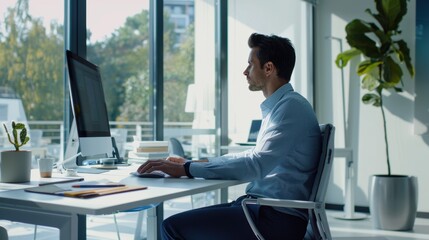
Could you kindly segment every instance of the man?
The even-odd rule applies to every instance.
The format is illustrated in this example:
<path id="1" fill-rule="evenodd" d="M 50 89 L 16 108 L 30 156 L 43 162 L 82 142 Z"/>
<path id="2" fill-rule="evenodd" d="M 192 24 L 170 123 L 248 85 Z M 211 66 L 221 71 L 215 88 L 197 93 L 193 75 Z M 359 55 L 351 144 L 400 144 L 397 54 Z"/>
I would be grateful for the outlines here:
<path id="1" fill-rule="evenodd" d="M 219 240 L 256 239 L 246 220 L 240 204 L 243 198 L 256 198 L 261 197 L 304 200 L 308 200 L 314 180 L 321 149 L 321 135 L 319 125 L 313 110 L 307 100 L 294 91 L 289 82 L 295 63 L 295 51 L 289 39 L 284 38 L 273 35 L 269 36 L 255 33 L 249 37 L 248 44 L 251 49 L 248 61 L 248 65 L 244 72 L 251 91 L 262 91 L 266 99 L 260 106 L 263 118 L 256 145 L 253 149 L 237 154 L 228 154 L 223 156 L 194 161 L 186 161 L 182 158 L 171 157 L 166 160 L 158 160 L 148 162 L 139 167 L 138 172 L 150 172 L 156 170 L 164 171 L 174 177 L 184 176 L 211 179 L 235 179 L 251 181 L 246 189 L 246 195 L 231 203 L 223 204 L 192 210 L 172 216 L 163 222 L 162 239 L 184 239 L 191 240 L 212 239 Z M 303 239 L 308 221 L 307 211 L 303 210 L 252 205 L 250 209 L 254 217 L 257 227 L 266 239 Z"/>

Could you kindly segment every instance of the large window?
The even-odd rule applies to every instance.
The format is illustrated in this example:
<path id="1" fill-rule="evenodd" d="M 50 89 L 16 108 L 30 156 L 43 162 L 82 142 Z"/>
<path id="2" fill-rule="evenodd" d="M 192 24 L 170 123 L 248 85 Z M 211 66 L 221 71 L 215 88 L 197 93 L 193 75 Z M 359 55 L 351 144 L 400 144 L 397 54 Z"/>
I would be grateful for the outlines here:
<path id="1" fill-rule="evenodd" d="M 178 138 L 182 143 L 188 156 L 200 157 L 215 153 L 215 119 L 214 115 L 215 105 L 215 49 L 215 7 L 214 0 L 196 0 L 178 1 L 170 0 L 164 2 L 164 10 L 165 16 L 164 29 L 164 135 L 166 139 L 173 137 Z"/>
<path id="2" fill-rule="evenodd" d="M 208 156 L 217 154 L 215 147 L 220 124 L 218 120 L 217 77 L 220 73 L 216 71 L 216 35 L 215 16 L 218 0 L 164 0 L 162 41 L 163 57 L 162 66 L 152 69 L 151 42 L 151 35 L 155 34 L 151 28 L 151 12 L 154 6 L 150 6 L 149 0 L 86 0 L 86 42 L 78 42 L 78 49 L 84 47 L 87 58 L 101 68 L 106 99 L 113 136 L 123 136 L 122 142 L 131 142 L 134 135 L 143 140 L 155 140 L 154 129 L 154 112 L 161 109 L 154 107 L 154 93 L 160 94 L 163 100 L 161 124 L 164 130 L 163 138 L 177 137 L 183 144 L 190 157 Z M 60 131 L 64 113 L 64 87 L 64 1 L 54 0 L 21 0 L 4 0 L 0 6 L 0 121 L 20 120 L 30 122 L 30 129 L 42 129 L 41 140 L 45 145 L 55 144 L 60 145 Z M 251 120 L 260 118 L 259 103 L 265 100 L 260 92 L 250 92 L 242 72 L 246 66 L 248 54 L 247 38 L 253 32 L 276 34 L 290 38 L 295 46 L 298 58 L 292 81 L 294 88 L 312 101 L 311 67 L 310 4 L 297 0 L 276 0 L 269 4 L 254 0 L 228 1 L 228 55 L 228 100 L 228 113 L 228 137 L 231 142 L 245 141 Z M 151 74 L 162 69 L 163 92 L 157 92 L 151 79 Z M 262 11 L 271 13 L 263 18 L 256 15 Z M 82 12 L 72 16 L 71 22 L 75 21 Z M 4 144 L 4 134 L 1 130 L 0 143 Z M 48 128 L 56 123 L 56 131 Z M 41 135 L 34 131 L 34 137 Z M 66 36 L 71 39 L 77 36 Z"/>
<path id="3" fill-rule="evenodd" d="M 149 35 L 149 1 L 133 0 L 103 0 L 102 2 L 94 0 L 87 0 L 87 12 L 86 16 L 87 22 L 87 56 L 88 60 L 100 66 L 107 107 L 111 124 L 112 134 L 115 138 L 120 149 L 124 149 L 124 143 L 132 141 L 134 135 L 143 140 L 153 140 L 153 126 L 151 122 L 152 96 L 152 87 L 149 77 Z M 125 155 L 125 150 L 120 152 Z"/>
<path id="4" fill-rule="evenodd" d="M 2 0 L 0 6 L 0 121 L 9 123 L 13 120 L 23 122 L 29 126 L 31 141 L 27 146 L 32 148 L 34 157 L 47 154 L 58 157 L 60 153 L 60 131 L 63 119 L 63 92 L 64 86 L 63 81 L 64 37 L 64 2 L 56 0 Z M 4 132 L 0 129 L 0 148 L 10 148 L 11 146 L 4 137 Z"/>
<path id="5" fill-rule="evenodd" d="M 292 76 L 291 83 L 295 90 L 304 96 L 312 103 L 312 78 L 311 23 L 312 19 L 311 10 L 312 6 L 308 2 L 297 0 L 282 0 L 270 1 L 270 5 L 265 2 L 256 0 L 237 0 L 233 1 L 229 1 L 228 38 L 228 70 L 229 74 L 228 79 L 228 109 L 229 137 L 232 142 L 246 142 L 252 119 L 259 119 L 262 117 L 259 105 L 265 99 L 261 91 L 251 92 L 248 88 L 248 84 L 243 74 L 244 70 L 247 66 L 248 55 L 250 50 L 247 44 L 248 37 L 254 32 L 265 34 L 273 34 L 289 38 L 294 45 L 297 57 L 295 68 Z M 261 17 L 260 13 L 269 13 Z"/>

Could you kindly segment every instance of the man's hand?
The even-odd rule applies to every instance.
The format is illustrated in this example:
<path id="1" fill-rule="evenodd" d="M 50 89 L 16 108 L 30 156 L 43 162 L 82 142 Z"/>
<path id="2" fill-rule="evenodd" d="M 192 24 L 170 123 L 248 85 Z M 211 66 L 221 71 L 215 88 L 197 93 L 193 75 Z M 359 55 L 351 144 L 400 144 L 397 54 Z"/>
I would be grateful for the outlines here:
<path id="1" fill-rule="evenodd" d="M 175 156 L 171 156 L 169 157 L 165 160 L 169 161 L 182 164 L 187 163 L 185 162 L 189 160 L 187 160 L 182 157 Z"/>
<path id="2" fill-rule="evenodd" d="M 175 162 L 168 160 L 158 159 L 160 160 L 148 160 L 137 169 L 137 172 L 142 173 L 148 172 L 149 173 L 153 171 L 158 170 L 168 174 L 173 177 L 177 177 L 186 176 L 186 173 L 183 165 L 184 163 L 185 162 L 181 163 Z"/>

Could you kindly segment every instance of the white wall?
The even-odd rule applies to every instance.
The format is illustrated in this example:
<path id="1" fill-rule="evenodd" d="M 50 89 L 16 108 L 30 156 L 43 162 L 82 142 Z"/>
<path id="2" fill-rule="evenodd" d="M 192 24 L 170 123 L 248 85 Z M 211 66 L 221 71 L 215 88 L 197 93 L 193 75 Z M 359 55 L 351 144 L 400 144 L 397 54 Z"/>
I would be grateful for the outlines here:
<path id="1" fill-rule="evenodd" d="M 372 106 L 361 103 L 360 98 L 365 93 L 360 87 L 360 79 L 356 76 L 354 67 L 348 67 L 344 70 L 346 109 L 345 113 L 349 130 L 346 135 L 344 130 L 343 117 L 343 107 L 341 91 L 341 71 L 334 64 L 335 57 L 339 52 L 339 41 L 331 39 L 326 37 L 337 37 L 342 39 L 344 50 L 350 48 L 345 39 L 345 24 L 355 18 L 373 20 L 363 11 L 367 8 L 374 9 L 374 0 L 321 0 L 316 9 L 316 55 L 315 88 L 316 92 L 315 105 L 320 122 L 333 122 L 337 129 L 335 143 L 337 147 L 344 147 L 347 140 L 353 149 L 357 167 L 356 171 L 357 175 L 356 205 L 363 206 L 368 206 L 368 179 L 373 174 L 386 174 L 387 170 L 385 158 L 385 150 L 381 110 Z M 426 190 L 429 182 L 429 135 L 414 135 L 414 81 L 405 73 L 405 85 L 403 94 L 389 93 L 385 94 L 385 102 L 392 173 L 418 176 L 419 186 L 419 201 L 418 212 L 429 212 L 429 194 Z M 328 203 L 344 203 L 343 195 L 344 189 L 344 161 L 337 159 L 333 171 L 333 185 L 330 189 L 327 198 Z M 403 31 L 403 37 L 411 49 L 412 59 L 414 59 L 415 47 L 415 1 L 411 0 L 408 5 L 408 13 L 403 20 L 401 27 Z"/>

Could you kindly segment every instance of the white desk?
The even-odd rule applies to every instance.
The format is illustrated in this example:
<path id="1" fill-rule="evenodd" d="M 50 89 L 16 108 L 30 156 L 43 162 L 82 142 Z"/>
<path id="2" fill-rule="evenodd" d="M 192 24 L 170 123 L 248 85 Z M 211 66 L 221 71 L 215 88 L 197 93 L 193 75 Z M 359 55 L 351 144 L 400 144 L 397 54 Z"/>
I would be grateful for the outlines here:
<path id="1" fill-rule="evenodd" d="M 80 174 L 87 180 L 102 179 L 106 179 L 123 182 L 130 185 L 148 186 L 148 189 L 138 191 L 116 194 L 88 199 L 80 199 L 33 193 L 26 192 L 22 189 L 16 190 L 0 191 L 0 219 L 47 226 L 58 228 L 60 231 L 60 240 L 77 240 L 86 239 L 86 214 L 94 215 L 109 214 L 130 209 L 141 206 L 160 203 L 153 212 L 157 223 L 147 230 L 151 232 L 151 239 L 160 239 L 157 226 L 163 220 L 163 206 L 162 202 L 176 198 L 209 191 L 221 189 L 221 201 L 226 203 L 227 197 L 227 187 L 243 183 L 239 181 L 227 180 L 181 179 L 170 178 L 158 179 L 146 179 L 129 176 L 130 168 L 121 169 L 101 174 Z"/>

